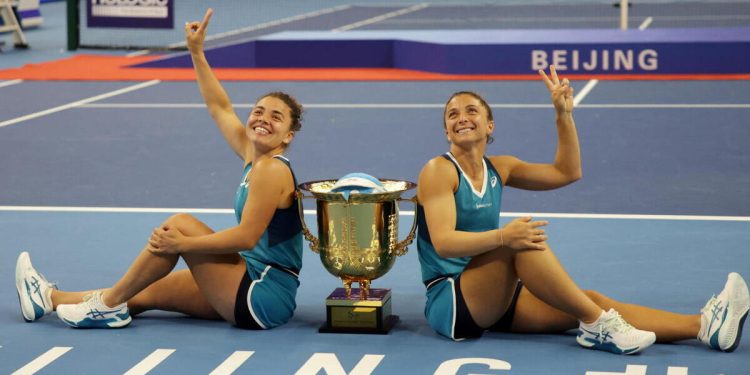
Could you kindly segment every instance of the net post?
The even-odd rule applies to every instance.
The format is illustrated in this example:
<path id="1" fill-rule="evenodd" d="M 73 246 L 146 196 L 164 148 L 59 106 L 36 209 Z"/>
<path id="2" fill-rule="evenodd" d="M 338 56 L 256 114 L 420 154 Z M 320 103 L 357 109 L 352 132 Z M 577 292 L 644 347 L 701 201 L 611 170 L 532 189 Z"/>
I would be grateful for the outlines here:
<path id="1" fill-rule="evenodd" d="M 620 0 L 620 29 L 623 30 L 627 30 L 628 28 L 628 13 L 629 1 L 627 0 Z"/>
<path id="2" fill-rule="evenodd" d="M 66 0 L 67 8 L 67 49 L 71 51 L 79 49 L 80 43 L 80 31 L 79 0 Z"/>

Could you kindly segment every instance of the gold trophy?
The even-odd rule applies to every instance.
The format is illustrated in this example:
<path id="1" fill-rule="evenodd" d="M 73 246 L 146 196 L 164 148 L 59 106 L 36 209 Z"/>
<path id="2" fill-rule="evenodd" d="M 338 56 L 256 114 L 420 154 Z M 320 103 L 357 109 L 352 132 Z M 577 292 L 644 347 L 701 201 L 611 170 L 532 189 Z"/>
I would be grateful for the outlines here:
<path id="1" fill-rule="evenodd" d="M 379 187 L 376 191 L 350 190 L 343 193 L 336 191 L 337 180 L 325 180 L 301 183 L 298 187 L 311 193 L 311 197 L 299 192 L 299 208 L 303 226 L 303 233 L 313 251 L 319 254 L 324 267 L 333 275 L 341 279 L 344 287 L 335 289 L 326 300 L 327 321 L 318 331 L 328 333 L 375 333 L 386 334 L 399 320 L 399 316 L 391 314 L 391 289 L 370 288 L 371 281 L 384 275 L 391 269 L 397 256 L 405 255 L 408 245 L 415 239 L 416 217 L 407 238 L 398 242 L 399 201 L 410 201 L 416 204 L 416 198 L 406 199 L 401 198 L 402 193 L 417 186 L 413 182 L 394 180 L 381 180 L 365 175 L 378 182 Z M 318 238 L 311 233 L 305 223 L 301 197 L 316 199 Z M 351 288 L 355 281 L 360 288 Z"/>

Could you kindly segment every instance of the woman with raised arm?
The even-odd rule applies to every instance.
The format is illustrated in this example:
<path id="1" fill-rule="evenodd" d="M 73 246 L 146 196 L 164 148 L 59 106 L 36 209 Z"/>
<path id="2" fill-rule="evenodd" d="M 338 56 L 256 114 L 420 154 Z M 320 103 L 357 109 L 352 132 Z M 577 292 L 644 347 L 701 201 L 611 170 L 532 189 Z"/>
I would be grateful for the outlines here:
<path id="1" fill-rule="evenodd" d="M 179 214 L 172 216 L 154 230 L 143 249 L 123 277 L 110 288 L 83 292 L 65 292 L 57 290 L 34 269 L 26 251 L 19 256 L 16 267 L 16 283 L 23 317 L 27 321 L 34 321 L 53 311 L 68 325 L 79 328 L 122 328 L 131 322 L 131 315 L 154 309 L 180 312 L 199 318 L 224 320 L 241 328 L 254 329 L 268 329 L 286 323 L 292 316 L 296 306 L 295 299 L 302 259 L 301 224 L 296 205 L 296 181 L 288 160 L 282 155 L 301 127 L 301 106 L 289 95 L 279 92 L 269 93 L 256 102 L 245 124 L 237 116 L 225 91 L 211 70 L 203 51 L 206 29 L 213 12 L 210 8 L 201 22 L 185 23 L 185 33 L 201 93 L 213 119 L 232 150 L 243 160 L 243 170 L 234 205 L 238 225 L 216 232 L 190 214 Z M 184 259 L 189 269 L 172 271 L 180 257 Z"/>
<path id="2" fill-rule="evenodd" d="M 552 333 L 578 328 L 577 341 L 581 346 L 621 354 L 637 353 L 657 341 L 666 342 L 696 338 L 718 351 L 733 351 L 739 344 L 743 322 L 750 306 L 747 285 L 737 273 L 731 273 L 723 291 L 708 301 L 701 314 L 683 315 L 615 301 L 597 292 L 580 290 L 564 269 L 548 245 L 545 230 L 546 221 L 536 221 L 529 217 L 517 218 L 501 228 L 499 222 L 500 204 L 504 186 L 530 190 L 549 190 L 567 185 L 581 178 L 582 174 L 578 139 L 573 116 L 573 91 L 567 79 L 559 80 L 554 67 L 550 67 L 550 75 L 539 72 L 550 93 L 555 110 L 558 141 L 556 156 L 552 164 L 532 164 L 511 156 L 484 156 L 495 129 L 491 108 L 481 96 L 472 92 L 458 92 L 451 96 L 444 109 L 444 131 L 450 145 L 448 152 L 429 161 L 420 172 L 418 188 L 418 249 L 423 281 L 427 288 L 426 318 L 436 332 L 454 340 L 479 337 L 486 330 L 507 332 Z"/>

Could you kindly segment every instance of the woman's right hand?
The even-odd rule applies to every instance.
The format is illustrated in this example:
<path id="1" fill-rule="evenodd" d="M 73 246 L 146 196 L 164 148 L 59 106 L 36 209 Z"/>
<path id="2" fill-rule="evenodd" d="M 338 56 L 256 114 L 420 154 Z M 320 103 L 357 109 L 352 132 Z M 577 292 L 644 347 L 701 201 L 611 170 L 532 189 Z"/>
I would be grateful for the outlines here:
<path id="1" fill-rule="evenodd" d="M 544 242 L 548 237 L 542 227 L 547 225 L 549 221 L 532 221 L 532 217 L 522 217 L 512 221 L 500 229 L 502 238 L 503 245 L 517 251 L 530 250 L 545 250 Z"/>
<path id="2" fill-rule="evenodd" d="M 199 52 L 203 50 L 203 45 L 205 38 L 206 30 L 213 12 L 213 11 L 210 7 L 206 12 L 202 21 L 200 22 L 195 21 L 191 22 L 186 22 L 185 27 L 186 44 L 191 53 Z"/>

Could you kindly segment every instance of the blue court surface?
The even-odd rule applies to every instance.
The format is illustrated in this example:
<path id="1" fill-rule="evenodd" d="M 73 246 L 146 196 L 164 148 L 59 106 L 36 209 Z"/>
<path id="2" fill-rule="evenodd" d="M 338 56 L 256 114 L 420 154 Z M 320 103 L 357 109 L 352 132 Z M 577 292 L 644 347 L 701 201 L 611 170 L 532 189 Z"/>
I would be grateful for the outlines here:
<path id="1" fill-rule="evenodd" d="M 741 375 L 750 373 L 750 342 L 748 336 L 733 354 L 712 351 L 696 340 L 654 346 L 635 356 L 620 356 L 579 348 L 573 333 L 534 335 L 490 333 L 477 340 L 453 342 L 434 334 L 423 316 L 425 300 L 415 245 L 384 278 L 373 281 L 373 287 L 393 289 L 393 311 L 402 319 L 389 335 L 323 334 L 316 332 L 325 320 L 324 299 L 340 283 L 325 271 L 316 254 L 306 249 L 295 316 L 287 325 L 268 331 L 243 331 L 223 322 L 205 321 L 165 312 L 147 312 L 137 317 L 129 327 L 118 330 L 71 330 L 53 314 L 31 324 L 22 320 L 12 280 L 17 253 L 28 250 L 37 269 L 65 291 L 108 287 L 122 275 L 144 244 L 153 228 L 175 212 L 191 212 L 216 230 L 235 224 L 230 209 L 242 167 L 210 120 L 194 82 L 42 81 L 0 81 L 0 373 L 81 374 L 514 374 Z M 584 179 L 564 188 L 547 192 L 505 190 L 502 223 L 525 214 L 548 220 L 549 243 L 580 288 L 597 290 L 615 299 L 695 315 L 713 293 L 718 293 L 732 270 L 750 279 L 750 126 L 750 81 L 614 81 L 574 80 L 577 107 L 574 112 L 582 150 Z M 553 109 L 542 81 L 371 82 L 224 82 L 240 117 L 245 118 L 254 100 L 267 91 L 289 91 L 306 106 L 302 129 L 288 153 L 299 182 L 335 178 L 356 170 L 387 178 L 415 181 L 424 162 L 448 150 L 442 127 L 442 108 L 453 91 L 472 90 L 481 93 L 493 107 L 496 123 L 495 142 L 488 147 L 488 154 L 511 154 L 532 162 L 552 162 L 556 144 Z M 405 237 L 414 217 L 412 204 L 403 204 L 399 236 Z M 307 201 L 305 221 L 315 233 L 314 205 Z"/>
<path id="2" fill-rule="evenodd" d="M 455 343 L 436 336 L 422 317 L 424 296 L 414 247 L 374 286 L 393 288 L 394 310 L 403 319 L 389 336 L 318 334 L 316 329 L 324 320 L 324 298 L 339 283 L 325 271 L 313 252 L 306 252 L 297 312 L 290 324 L 267 332 L 245 332 L 219 322 L 206 322 L 165 313 L 145 313 L 128 328 L 116 331 L 80 331 L 68 329 L 52 315 L 30 325 L 22 322 L 11 280 L 16 254 L 25 248 L 43 274 L 67 290 L 104 287 L 115 281 L 139 251 L 151 229 L 175 210 L 214 209 L 196 214 L 216 229 L 232 226 L 233 216 L 228 210 L 242 165 L 228 150 L 207 115 L 193 83 L 158 83 L 138 90 L 0 127 L 0 201 L 4 202 L 0 217 L 0 269 L 7 280 L 0 288 L 1 311 L 0 373 L 17 370 L 55 346 L 73 348 L 44 368 L 42 373 L 125 373 L 157 349 L 175 349 L 152 373 L 207 373 L 236 351 L 255 352 L 238 370 L 248 373 L 294 373 L 310 361 L 353 373 L 354 366 L 367 355 L 384 356 L 371 373 L 434 373 L 444 361 L 463 358 L 487 358 L 509 362 L 512 374 L 622 372 L 630 365 L 648 365 L 648 374 L 668 373 L 667 367 L 687 367 L 690 373 L 741 374 L 750 364 L 746 342 L 733 354 L 716 353 L 695 342 L 655 346 L 639 356 L 621 357 L 579 349 L 571 335 L 489 334 L 479 340 Z M 573 185 L 554 192 L 507 191 L 504 206 L 510 217 L 522 211 L 550 219 L 550 244 L 582 288 L 598 290 L 618 299 L 684 313 L 696 313 L 711 294 L 720 291 L 729 270 L 749 275 L 750 205 L 747 195 L 750 130 L 746 127 L 750 83 L 733 82 L 599 82 L 580 103 L 575 113 L 582 146 L 585 178 Z M 383 83 L 226 83 L 240 113 L 247 112 L 251 99 L 272 88 L 292 91 L 308 107 L 303 128 L 289 154 L 300 181 L 337 177 L 349 171 L 365 171 L 384 177 L 415 180 L 423 162 L 446 149 L 440 122 L 443 102 L 452 91 L 465 88 L 481 91 L 494 105 L 500 132 L 489 152 L 514 154 L 531 161 L 550 161 L 554 154 L 554 128 L 545 90 L 540 81 L 519 82 Z M 24 82 L 2 88 L 4 122 L 133 85 L 121 82 Z M 400 233 L 405 237 L 413 208 L 405 204 Z M 339 362 L 317 361 L 319 353 L 334 353 Z M 481 365 L 466 366 L 459 373 L 488 371 Z M 307 223 L 314 227 L 314 216 L 306 215 Z M 588 82 L 573 82 L 577 90 Z"/>

